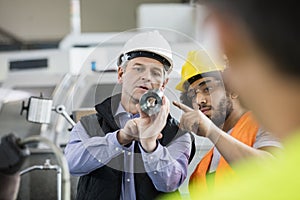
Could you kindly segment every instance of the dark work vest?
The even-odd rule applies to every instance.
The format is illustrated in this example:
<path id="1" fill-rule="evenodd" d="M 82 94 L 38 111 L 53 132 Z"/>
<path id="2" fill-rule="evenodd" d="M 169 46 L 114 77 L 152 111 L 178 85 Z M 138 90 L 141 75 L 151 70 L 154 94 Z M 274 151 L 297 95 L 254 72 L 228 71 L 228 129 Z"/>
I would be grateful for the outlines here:
<path id="1" fill-rule="evenodd" d="M 81 176 L 78 183 L 76 199 L 79 200 L 95 200 L 100 199 L 107 200 L 119 200 L 121 192 L 123 168 L 124 166 L 124 153 L 112 159 L 112 160 L 106 165 L 93 171 L 87 175 Z M 96 136 L 105 136 L 108 132 L 113 132 L 120 129 L 117 124 L 113 116 L 120 102 L 120 94 L 119 94 L 105 100 L 104 102 L 95 106 L 97 114 L 95 114 L 83 117 L 80 121 L 87 132 L 91 137 Z M 136 196 L 136 200 L 151 200 L 164 193 L 156 189 L 147 173 L 135 173 L 134 176 Z M 184 134 L 185 133 L 178 129 L 178 122 L 169 115 L 167 121 L 166 125 L 162 131 L 163 138 L 159 140 L 160 144 L 166 147 L 170 142 Z M 143 161 L 141 156 L 135 156 L 134 165 L 134 170 L 141 172 L 145 172 Z M 191 160 L 195 152 L 194 137 L 191 134 L 192 140 L 192 150 L 189 161 Z M 134 149 L 135 154 L 140 155 L 140 150 L 136 141 Z M 108 167 L 110 166 L 118 166 L 118 169 Z"/>

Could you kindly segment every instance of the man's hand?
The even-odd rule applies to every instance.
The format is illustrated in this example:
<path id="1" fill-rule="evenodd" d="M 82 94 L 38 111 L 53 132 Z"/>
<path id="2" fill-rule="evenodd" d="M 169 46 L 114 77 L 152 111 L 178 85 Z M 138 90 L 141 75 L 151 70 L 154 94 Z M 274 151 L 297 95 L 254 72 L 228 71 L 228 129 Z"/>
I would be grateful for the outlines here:
<path id="1" fill-rule="evenodd" d="M 119 130 L 119 132 L 117 134 L 117 138 L 120 144 L 123 145 L 129 144 L 131 142 L 138 139 L 138 130 L 137 125 L 135 121 L 135 119 L 130 119 L 132 120 L 127 121 L 124 128 Z"/>
<path id="2" fill-rule="evenodd" d="M 157 145 L 156 140 L 162 138 L 162 136 L 161 132 L 165 126 L 166 124 L 167 118 L 170 111 L 170 103 L 168 99 L 164 96 L 163 95 L 162 101 L 162 105 L 160 111 L 157 115 L 149 116 L 145 113 L 141 111 L 141 109 L 139 105 L 137 105 L 137 108 L 140 114 L 140 118 L 135 119 L 138 129 L 139 140 L 142 146 L 147 152 L 151 152 L 154 151 Z"/>
<path id="3" fill-rule="evenodd" d="M 173 101 L 173 104 L 184 112 L 181 117 L 180 122 L 180 128 L 184 130 L 192 132 L 200 136 L 206 137 L 210 137 L 209 136 L 213 129 L 217 128 L 212 121 L 199 110 L 195 110 L 179 102 Z"/>

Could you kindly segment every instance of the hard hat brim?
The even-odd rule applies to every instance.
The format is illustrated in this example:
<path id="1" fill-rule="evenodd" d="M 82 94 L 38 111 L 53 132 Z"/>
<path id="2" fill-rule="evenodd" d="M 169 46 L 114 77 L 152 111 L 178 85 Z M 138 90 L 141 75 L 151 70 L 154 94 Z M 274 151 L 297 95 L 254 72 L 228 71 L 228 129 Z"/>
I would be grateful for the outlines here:
<path id="1" fill-rule="evenodd" d="M 172 68 L 172 61 L 171 61 L 163 56 L 162 56 L 155 52 L 142 50 L 134 50 L 136 51 L 131 51 L 121 55 L 118 60 L 118 66 L 120 66 L 123 62 L 131 60 L 138 57 L 145 57 L 154 59 L 158 61 L 163 64 L 164 68 L 166 72 L 170 72 Z"/>

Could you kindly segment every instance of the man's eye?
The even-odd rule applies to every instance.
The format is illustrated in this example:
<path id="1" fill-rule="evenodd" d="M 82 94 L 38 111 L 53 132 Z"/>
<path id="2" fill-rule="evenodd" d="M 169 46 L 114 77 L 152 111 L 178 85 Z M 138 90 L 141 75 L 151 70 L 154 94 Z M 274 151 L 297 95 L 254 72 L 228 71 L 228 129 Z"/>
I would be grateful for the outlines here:
<path id="1" fill-rule="evenodd" d="M 159 72 L 154 72 L 153 75 L 156 76 L 161 76 L 161 73 Z"/>
<path id="2" fill-rule="evenodd" d="M 140 72 L 142 69 L 139 67 L 134 67 L 133 69 L 136 71 Z"/>
<path id="3" fill-rule="evenodd" d="M 204 92 L 209 93 L 213 90 L 213 87 L 211 85 L 210 87 L 206 87 L 204 90 Z"/>

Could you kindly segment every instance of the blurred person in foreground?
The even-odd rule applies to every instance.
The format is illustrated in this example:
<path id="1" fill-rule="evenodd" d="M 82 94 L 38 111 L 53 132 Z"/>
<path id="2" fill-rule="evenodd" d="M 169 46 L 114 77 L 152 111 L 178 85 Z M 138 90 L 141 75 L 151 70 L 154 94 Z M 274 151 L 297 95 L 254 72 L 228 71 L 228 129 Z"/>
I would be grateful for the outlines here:
<path id="1" fill-rule="evenodd" d="M 168 80 L 168 74 L 172 71 L 173 62 L 171 48 L 166 39 L 157 31 L 151 31 L 137 34 L 126 42 L 118 60 L 118 80 L 122 87 L 121 93 L 108 98 L 101 103 L 95 106 L 97 114 L 87 116 L 82 118 L 72 130 L 70 140 L 65 149 L 65 153 L 69 166 L 72 175 L 80 176 L 76 199 L 111 199 L 132 200 L 136 199 L 143 200 L 151 200 L 164 193 L 176 191 L 185 179 L 187 175 L 187 168 L 192 146 L 191 134 L 178 130 L 178 122 L 169 114 L 170 104 L 166 96 L 162 96 L 162 105 L 158 114 L 149 116 L 140 109 L 139 100 L 144 93 L 152 89 L 164 90 Z"/>
<path id="2" fill-rule="evenodd" d="M 238 178 L 228 181 L 221 187 L 205 196 L 201 195 L 201 199 L 294 199 L 300 199 L 300 175 L 299 171 L 300 159 L 300 63 L 299 21 L 300 15 L 297 1 L 275 1 L 245 0 L 241 1 L 225 0 L 203 0 L 202 4 L 208 8 L 209 15 L 206 21 L 210 27 L 214 28 L 219 46 L 227 56 L 230 62 L 230 68 L 226 76 L 240 96 L 243 103 L 252 110 L 257 119 L 264 127 L 283 140 L 284 151 L 278 160 L 258 161 L 246 162 L 238 166 Z M 200 198 L 195 195 L 195 199 Z"/>
<path id="3" fill-rule="evenodd" d="M 243 107 L 239 100 L 239 95 L 229 88 L 225 81 L 223 83 L 223 71 L 226 70 L 225 61 L 221 63 L 213 61 L 206 50 L 189 51 L 185 64 L 182 66 L 181 81 L 175 88 L 181 92 L 181 98 L 182 103 L 172 102 L 184 112 L 180 120 L 180 125 L 182 129 L 193 132 L 199 136 L 206 137 L 215 145 L 200 161 L 190 178 L 189 187 L 192 197 L 194 191 L 198 196 L 202 191 L 216 187 L 226 179 L 231 179 L 234 174 L 234 169 L 230 166 L 237 162 L 253 157 L 259 158 L 263 160 L 267 158 L 273 157 L 273 152 L 278 151 L 281 146 L 280 142 L 271 134 L 263 129 L 255 120 L 251 112 Z"/>

